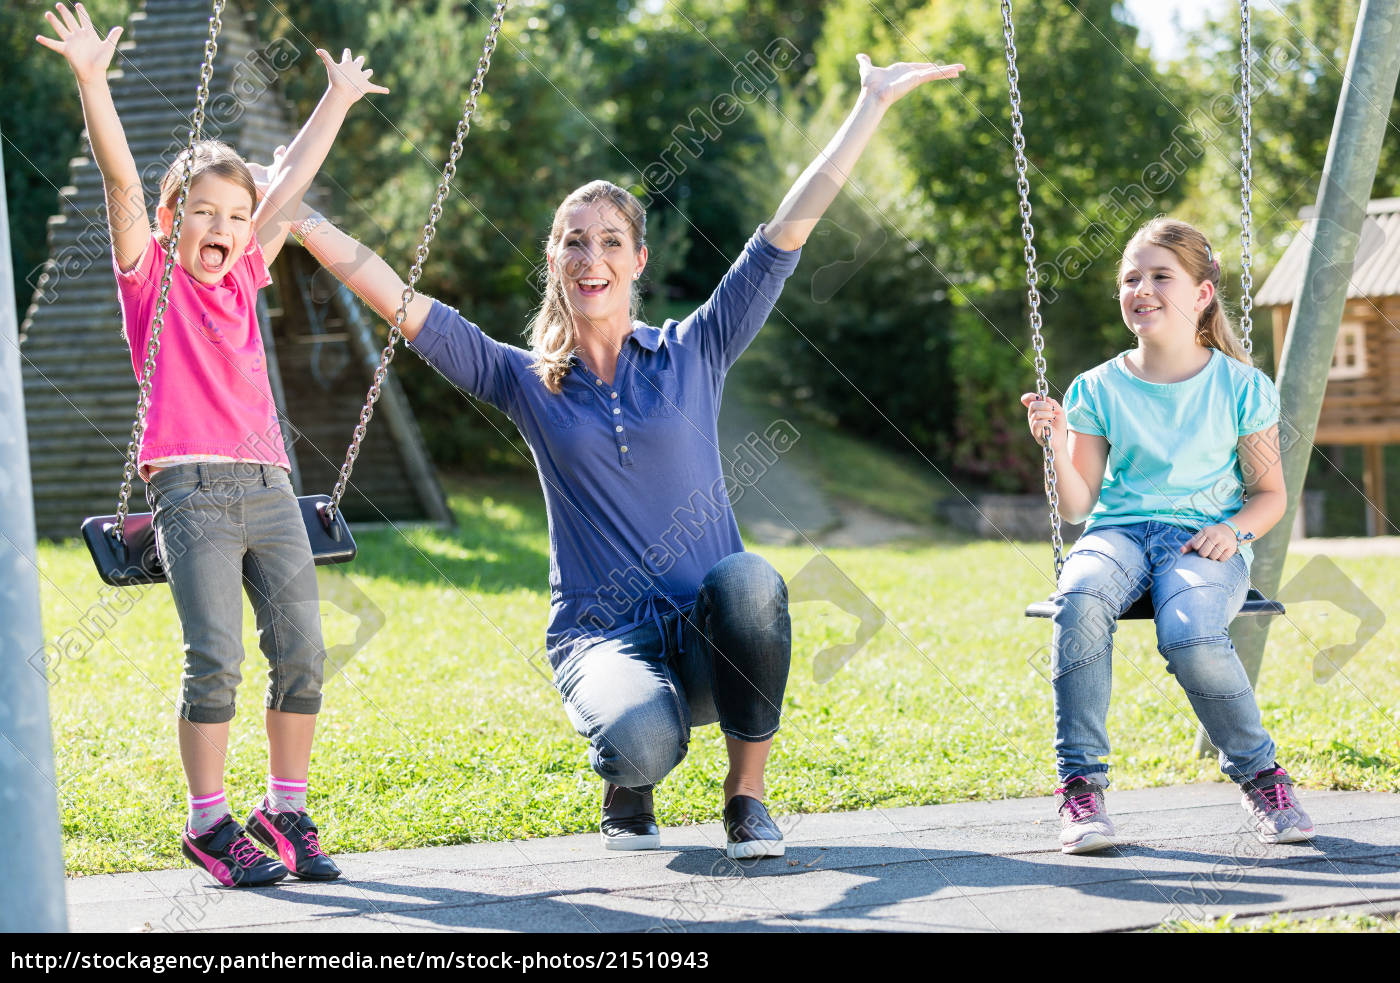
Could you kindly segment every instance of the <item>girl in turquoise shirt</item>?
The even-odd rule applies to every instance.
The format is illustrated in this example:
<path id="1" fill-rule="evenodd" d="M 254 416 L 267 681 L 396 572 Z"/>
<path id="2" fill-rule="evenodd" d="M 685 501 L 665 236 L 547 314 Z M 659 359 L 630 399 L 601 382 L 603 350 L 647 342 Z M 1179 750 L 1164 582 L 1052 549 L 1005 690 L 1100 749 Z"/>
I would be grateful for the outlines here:
<path id="1" fill-rule="evenodd" d="M 1138 346 L 1074 379 L 1062 404 L 1032 393 L 1022 396 L 1032 434 L 1039 440 L 1047 427 L 1057 461 L 1060 508 L 1068 522 L 1086 522 L 1086 530 L 1065 562 L 1054 601 L 1053 677 L 1062 851 L 1081 854 L 1113 845 L 1114 828 L 1105 808 L 1112 639 L 1118 616 L 1146 591 L 1154 603 L 1158 647 L 1220 754 L 1221 768 L 1242 787 L 1242 802 L 1261 841 L 1272 843 L 1309 839 L 1314 827 L 1294 797 L 1291 780 L 1275 760 L 1275 744 L 1264 729 L 1252 689 L 1227 632 L 1249 589 L 1249 541 L 1273 528 L 1285 511 L 1286 497 L 1279 446 L 1277 391 L 1233 335 L 1218 295 L 1221 268 L 1205 236 L 1186 223 L 1159 216 L 1138 230 L 1125 249 L 1118 275 L 1120 311 Z"/>

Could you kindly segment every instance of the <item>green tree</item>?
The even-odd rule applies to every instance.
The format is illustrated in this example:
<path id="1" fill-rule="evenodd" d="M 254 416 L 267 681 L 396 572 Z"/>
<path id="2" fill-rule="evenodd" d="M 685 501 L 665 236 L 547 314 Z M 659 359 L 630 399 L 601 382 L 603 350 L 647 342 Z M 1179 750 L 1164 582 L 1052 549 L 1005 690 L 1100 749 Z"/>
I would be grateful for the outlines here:
<path id="1" fill-rule="evenodd" d="M 1359 8 L 1353 0 L 1277 0 L 1268 4 L 1255 4 L 1251 20 L 1254 52 L 1252 169 L 1255 258 L 1264 273 L 1278 259 L 1299 226 L 1298 212 L 1316 201 Z M 1231 12 L 1206 22 L 1194 35 L 1187 54 L 1177 68 L 1190 83 L 1197 116 L 1204 119 L 1218 118 L 1219 139 L 1211 141 L 1199 167 L 1193 171 L 1191 217 L 1217 241 L 1233 245 L 1239 237 L 1239 132 L 1224 111 L 1239 90 L 1238 16 Z M 1400 195 L 1400 143 L 1388 139 L 1383 145 L 1372 198 Z M 1389 119 L 1400 122 L 1399 96 L 1389 106 Z M 1238 256 L 1236 246 L 1225 254 Z"/>
<path id="2" fill-rule="evenodd" d="M 453 305 L 495 337 L 518 345 L 537 300 L 543 246 L 556 204 L 579 183 L 611 171 L 612 113 L 599 97 L 599 69 L 579 25 L 566 18 L 549 19 L 550 6 L 528 2 L 511 6 L 420 283 L 422 291 Z M 290 0 L 262 13 L 263 36 L 285 36 L 299 46 L 349 47 L 363 53 L 391 94 L 373 99 L 373 110 L 349 118 L 322 173 L 339 221 L 406 275 L 437 187 L 487 29 L 488 5 L 453 3 L 400 4 L 391 0 Z M 469 408 L 444 380 L 413 357 L 396 362 L 434 458 L 443 465 L 473 469 L 532 466 L 503 415 L 475 402 Z M 283 80 L 282 88 L 304 119 L 325 86 L 319 73 L 310 71 Z"/>
<path id="3" fill-rule="evenodd" d="M 647 203 L 654 242 L 667 250 L 649 279 L 660 284 L 663 293 L 687 299 L 706 296 L 729 266 L 747 234 L 750 203 L 736 176 L 751 168 L 764 150 L 750 107 L 738 100 L 735 91 L 755 100 L 759 83 L 774 90 L 781 70 L 760 67 L 757 73 L 745 56 L 756 55 L 763 66 L 764 50 L 744 49 L 734 37 L 721 33 L 701 35 L 697 25 L 683 21 L 667 23 L 641 22 L 636 29 L 612 37 L 608 60 L 615 68 L 602 84 L 607 104 L 616 108 L 612 136 L 614 173 L 632 176 L 633 188 Z M 676 78 L 686 78 L 688 85 L 675 85 Z M 664 270 L 664 283 L 656 276 Z"/>
<path id="4" fill-rule="evenodd" d="M 889 325 L 880 338 L 832 338 L 819 354 L 803 355 L 803 341 L 789 339 L 792 364 L 809 366 L 808 386 L 820 384 L 848 426 L 894 444 L 889 423 L 858 406 L 867 397 L 926 453 L 941 455 L 963 473 L 1000 488 L 1037 487 L 1038 453 L 1026 433 L 1016 396 L 1033 386 L 1020 229 L 1000 16 L 995 6 L 905 2 L 875 7 L 860 0 L 844 0 L 827 9 L 815 72 L 825 93 L 854 96 L 856 53 L 864 50 L 877 60 L 961 61 L 968 70 L 957 82 L 929 87 L 895 108 L 885 134 L 903 165 L 873 182 L 862 171 L 845 197 L 874 223 L 883 223 L 918 260 L 864 310 L 865 321 Z M 1175 208 L 1186 191 L 1177 174 L 1189 166 L 1193 144 L 1176 104 L 1178 84 L 1153 67 L 1133 28 L 1115 19 L 1111 0 L 1089 0 L 1075 5 L 1032 0 L 1017 4 L 1018 60 L 1052 388 L 1063 389 L 1074 375 L 1131 344 L 1113 298 L 1117 259 L 1132 229 L 1151 216 Z M 898 414 L 883 408 L 909 391 L 909 339 L 940 334 L 923 346 L 937 362 L 925 366 L 916 393 L 924 402 Z M 824 372 L 823 362 L 861 365 L 859 401 L 840 394 L 850 385 Z M 816 318 L 857 318 L 862 299 L 842 292 Z M 940 296 L 947 315 L 938 318 L 918 304 L 903 318 L 888 312 L 908 298 Z M 824 335 L 813 325 L 802 328 L 809 337 Z"/>
<path id="5" fill-rule="evenodd" d="M 20 317 L 29 301 L 34 272 L 48 259 L 47 220 L 58 211 L 58 190 L 68 182 L 68 161 L 81 151 L 82 111 L 74 78 L 63 58 L 34 42 L 37 34 L 50 32 L 42 14 L 53 6 L 41 0 L 20 0 L 0 6 L 0 113 L 13 274 Z M 95 0 L 85 4 L 96 23 L 109 27 L 121 22 L 130 6 L 113 0 Z"/>
<path id="6" fill-rule="evenodd" d="M 1261 285 L 1301 226 L 1299 211 L 1316 202 L 1360 6 L 1346 0 L 1278 0 L 1253 6 L 1254 86 L 1252 151 L 1255 285 Z M 1228 132 L 1220 147 L 1208 154 L 1193 173 L 1191 217 L 1223 245 L 1227 265 L 1237 267 L 1239 207 L 1239 136 Z M 1192 83 L 1196 105 L 1205 109 L 1239 88 L 1238 20 L 1233 14 L 1214 19 L 1202 26 L 1178 68 Z M 1332 535 L 1361 533 L 1355 490 L 1360 484 L 1359 454 L 1337 447 L 1328 455 L 1314 448 L 1307 486 L 1328 491 L 1326 528 Z M 1400 141 L 1384 140 L 1371 197 L 1377 199 L 1400 195 Z M 1257 365 L 1272 373 L 1274 364 L 1271 324 L 1265 318 L 1254 333 Z M 1399 94 L 1386 109 L 1392 130 L 1400 123 Z"/>

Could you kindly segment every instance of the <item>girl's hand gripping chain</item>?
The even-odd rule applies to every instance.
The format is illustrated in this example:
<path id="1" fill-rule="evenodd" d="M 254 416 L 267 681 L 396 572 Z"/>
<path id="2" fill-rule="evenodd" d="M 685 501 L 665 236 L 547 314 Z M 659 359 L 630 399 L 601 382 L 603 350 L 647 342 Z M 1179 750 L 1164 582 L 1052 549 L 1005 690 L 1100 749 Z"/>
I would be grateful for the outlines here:
<path id="1" fill-rule="evenodd" d="M 1060 512 L 1066 521 L 1076 523 L 1085 521 L 1098 502 L 1108 454 L 1108 442 L 1100 436 L 1075 432 L 1072 442 L 1065 411 L 1060 402 L 1049 396 L 1042 398 L 1036 393 L 1022 394 L 1021 401 L 1026 408 L 1029 429 L 1037 443 L 1044 444 L 1047 426 L 1050 431 L 1050 447 L 1055 457 Z"/>
<path id="2" fill-rule="evenodd" d="M 1068 430 L 1065 413 L 1061 404 L 1052 397 L 1047 396 L 1042 399 L 1037 393 L 1022 394 L 1021 401 L 1028 411 L 1028 422 L 1032 436 L 1039 443 L 1044 443 L 1047 425 L 1051 431 L 1051 448 L 1057 456 L 1065 453 L 1067 446 Z"/>

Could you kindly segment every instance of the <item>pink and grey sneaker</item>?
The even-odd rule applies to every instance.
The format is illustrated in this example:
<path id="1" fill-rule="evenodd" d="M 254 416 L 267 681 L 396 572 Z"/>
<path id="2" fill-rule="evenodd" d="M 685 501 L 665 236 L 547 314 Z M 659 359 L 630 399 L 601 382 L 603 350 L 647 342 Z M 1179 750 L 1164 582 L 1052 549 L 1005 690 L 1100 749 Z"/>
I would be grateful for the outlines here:
<path id="1" fill-rule="evenodd" d="M 183 831 L 181 853 L 194 864 L 204 869 L 221 884 L 228 887 L 254 887 L 270 885 L 286 877 L 288 870 L 281 862 L 265 855 L 247 836 L 244 829 L 230 816 L 226 816 L 205 834 L 197 836 L 188 828 Z"/>
<path id="2" fill-rule="evenodd" d="M 1082 777 L 1076 777 L 1055 791 L 1059 802 L 1058 810 L 1061 818 L 1060 842 L 1064 854 L 1079 854 L 1092 852 L 1114 846 L 1115 829 L 1106 811 L 1104 797 L 1104 788 Z"/>
<path id="3" fill-rule="evenodd" d="M 1286 772 L 1275 763 L 1273 767 L 1257 773 L 1254 779 L 1241 783 L 1243 809 L 1251 815 L 1255 834 L 1261 842 L 1268 844 L 1297 842 L 1310 839 L 1314 834 L 1314 824 L 1297 800 L 1293 791 L 1293 782 Z"/>
<path id="4" fill-rule="evenodd" d="M 302 879 L 328 881 L 342 876 L 339 868 L 322 849 L 319 843 L 317 827 L 306 812 L 270 812 L 265 801 L 249 815 L 248 830 L 251 836 L 277 851 L 282 863 L 297 877 Z"/>

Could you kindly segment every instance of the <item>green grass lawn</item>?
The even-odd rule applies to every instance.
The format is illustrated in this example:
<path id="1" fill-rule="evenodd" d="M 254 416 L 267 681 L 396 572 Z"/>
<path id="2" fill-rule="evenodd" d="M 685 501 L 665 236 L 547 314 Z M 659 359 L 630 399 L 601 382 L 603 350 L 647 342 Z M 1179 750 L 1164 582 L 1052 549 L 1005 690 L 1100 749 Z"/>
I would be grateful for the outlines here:
<path id="1" fill-rule="evenodd" d="M 1299 918 L 1278 914 L 1262 919 L 1248 919 L 1237 923 L 1231 915 L 1209 922 L 1175 921 L 1166 923 L 1154 929 L 1153 933 L 1205 933 L 1209 934 L 1232 933 L 1305 933 L 1309 934 L 1336 933 L 1393 934 L 1400 932 L 1400 925 L 1395 914 L 1354 913 L 1329 917 Z"/>
<path id="2" fill-rule="evenodd" d="M 546 616 L 547 538 L 537 485 L 459 481 L 449 487 L 458 529 L 359 530 L 360 559 L 322 573 L 324 627 L 333 664 L 313 759 L 311 809 L 331 850 L 344 852 L 596 830 L 599 785 L 550 685 L 542 647 Z M 825 685 L 813 681 L 813 654 L 853 636 L 856 620 L 825 601 L 794 605 L 794 666 L 770 774 L 770 800 L 777 814 L 1049 794 L 1053 787 L 1047 622 L 1023 619 L 1023 604 L 1049 591 L 1044 544 L 967 543 L 944 535 L 936 542 L 877 549 L 829 550 L 829 557 L 884 610 L 889 623 Z M 50 699 L 67 866 L 78 874 L 174 866 L 185 793 L 176 749 L 174 708 L 180 662 L 178 625 L 166 587 L 119 591 L 100 585 L 80 544 L 40 546 L 45 632 L 55 651 Z M 1400 735 L 1394 697 L 1400 630 L 1393 621 L 1327 686 L 1311 682 L 1316 649 L 1350 639 L 1354 620 L 1321 603 L 1300 604 L 1275 627 L 1260 687 L 1261 704 L 1288 767 L 1305 787 L 1400 790 Z M 1215 764 L 1191 756 L 1195 719 L 1155 650 L 1150 628 L 1133 623 L 1120 631 L 1111 720 L 1117 788 L 1172 784 L 1217 778 Z M 263 788 L 267 753 L 261 732 L 262 662 L 247 615 L 245 677 L 233 733 L 226 787 L 236 812 L 247 813 Z M 724 764 L 722 737 L 714 727 L 697 730 L 689 757 L 657 792 L 659 819 L 669 825 L 717 819 Z M 1339 559 L 1340 569 L 1391 610 L 1400 559 Z M 760 550 L 789 578 L 815 555 L 809 546 Z"/>

